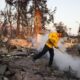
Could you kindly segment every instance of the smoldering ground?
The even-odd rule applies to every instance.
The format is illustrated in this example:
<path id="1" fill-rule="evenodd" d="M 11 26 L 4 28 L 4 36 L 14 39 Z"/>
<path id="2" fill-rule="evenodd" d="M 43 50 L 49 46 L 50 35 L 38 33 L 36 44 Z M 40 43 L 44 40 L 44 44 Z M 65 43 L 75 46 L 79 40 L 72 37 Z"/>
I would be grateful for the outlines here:
<path id="1" fill-rule="evenodd" d="M 54 65 L 59 68 L 58 69 L 63 71 L 70 71 L 70 72 L 72 75 L 75 75 L 76 77 L 80 78 L 80 57 L 74 57 L 68 54 L 65 50 L 66 50 L 61 42 L 61 41 L 59 43 L 59 47 L 61 51 L 58 50 L 59 50 L 54 48 L 54 61 L 53 61 L 53 65 Z M 39 45 L 37 49 L 40 51 L 41 51 L 46 41 L 47 41 L 48 38 L 48 34 L 42 36 L 40 35 L 38 37 L 39 40 L 38 40 Z M 49 55 L 47 51 L 47 58 L 49 58 Z M 61 51 L 63 51 L 61 52 Z M 76 54 L 76 53 L 75 54 Z M 55 64 L 54 64 L 55 63 Z"/>

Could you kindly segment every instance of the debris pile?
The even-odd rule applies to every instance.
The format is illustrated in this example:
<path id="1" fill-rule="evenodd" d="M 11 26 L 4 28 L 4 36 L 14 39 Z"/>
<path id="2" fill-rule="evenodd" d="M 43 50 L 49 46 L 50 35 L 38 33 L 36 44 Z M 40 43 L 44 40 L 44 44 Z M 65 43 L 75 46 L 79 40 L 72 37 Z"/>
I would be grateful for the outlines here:
<path id="1" fill-rule="evenodd" d="M 10 39 L 8 42 L 9 45 L 14 46 L 18 46 L 28 48 L 26 47 L 31 47 L 32 45 L 32 43 L 24 39 Z"/>
<path id="2" fill-rule="evenodd" d="M 16 49 L 16 50 L 11 52 L 6 55 L 4 55 L 4 54 L 0 56 L 0 64 L 1 62 L 0 67 L 0 79 L 3 80 L 79 80 L 79 79 L 71 75 L 70 76 L 70 71 L 65 72 L 63 71 L 58 70 L 58 69 L 57 67 L 53 65 L 52 69 L 51 67 L 50 69 L 46 64 L 48 63 L 48 59 L 42 57 L 40 60 L 38 60 L 35 62 L 32 61 L 32 55 L 39 53 L 36 51 L 38 50 L 27 48 L 19 48 L 21 49 Z"/>

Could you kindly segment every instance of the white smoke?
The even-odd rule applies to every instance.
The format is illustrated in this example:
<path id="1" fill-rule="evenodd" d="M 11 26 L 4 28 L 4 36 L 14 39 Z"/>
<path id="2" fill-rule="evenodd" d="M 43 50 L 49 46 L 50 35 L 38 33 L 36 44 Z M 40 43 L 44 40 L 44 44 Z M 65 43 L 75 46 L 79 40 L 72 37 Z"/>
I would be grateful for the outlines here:
<path id="1" fill-rule="evenodd" d="M 72 71 L 76 73 L 75 75 L 78 77 L 80 77 L 80 59 L 77 57 L 73 57 L 70 55 L 65 53 L 61 53 L 61 52 L 55 49 L 54 52 L 55 50 L 55 54 L 54 59 L 55 63 L 58 67 L 59 69 L 65 71 L 69 70 L 69 67 L 71 67 Z"/>
<path id="2" fill-rule="evenodd" d="M 72 70 L 72 74 L 73 72 L 75 73 L 76 77 L 79 77 L 80 78 L 80 58 L 79 57 L 74 57 L 68 54 L 66 51 L 65 47 L 63 46 L 63 44 L 61 43 L 62 40 L 60 40 L 60 42 L 59 42 L 59 47 L 61 51 L 58 50 L 59 50 L 54 48 L 54 61 L 56 65 L 60 70 L 63 70 L 63 71 L 68 71 L 70 66 Z M 42 36 L 42 35 L 39 35 L 39 37 L 41 37 L 41 38 L 39 38 L 39 45 L 38 48 L 37 48 L 39 51 L 41 51 L 46 41 L 47 41 L 48 38 L 48 34 Z M 47 51 L 47 56 L 49 58 L 49 55 Z M 77 54 L 75 53 L 75 54 Z M 62 51 L 62 52 L 61 52 Z M 54 64 L 53 64 L 54 65 Z"/>

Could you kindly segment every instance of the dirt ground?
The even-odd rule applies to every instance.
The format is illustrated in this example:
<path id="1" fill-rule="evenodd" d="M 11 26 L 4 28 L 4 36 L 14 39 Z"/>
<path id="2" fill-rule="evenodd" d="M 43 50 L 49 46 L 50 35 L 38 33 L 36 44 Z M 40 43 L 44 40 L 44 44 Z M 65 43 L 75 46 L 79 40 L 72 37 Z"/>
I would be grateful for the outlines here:
<path id="1" fill-rule="evenodd" d="M 7 68 L 4 73 L 4 75 L 3 73 L 4 79 L 2 80 L 80 80 L 80 79 L 76 78 L 76 77 L 71 75 L 69 72 L 65 72 L 61 71 L 55 66 L 53 65 L 52 69 L 51 67 L 50 69 L 47 65 L 48 63 L 48 59 L 42 57 L 42 58 L 36 61 L 37 62 L 32 61 L 32 54 L 31 56 L 32 52 L 34 55 L 36 52 L 37 51 L 33 49 L 32 51 L 29 49 L 30 50 L 26 49 L 20 50 L 15 51 L 17 50 L 11 51 L 7 56 L 6 54 L 4 55 L 5 52 L 7 52 L 6 49 L 3 49 L 3 51 L 5 51 L 1 57 L 0 60 L 0 61 L 3 67 L 4 64 L 5 66 L 6 64 Z M 12 56 L 10 55 L 14 55 L 17 54 L 17 56 Z M 26 55 L 22 55 L 23 54 L 27 54 Z M 18 54 L 22 54 L 20 55 Z"/>

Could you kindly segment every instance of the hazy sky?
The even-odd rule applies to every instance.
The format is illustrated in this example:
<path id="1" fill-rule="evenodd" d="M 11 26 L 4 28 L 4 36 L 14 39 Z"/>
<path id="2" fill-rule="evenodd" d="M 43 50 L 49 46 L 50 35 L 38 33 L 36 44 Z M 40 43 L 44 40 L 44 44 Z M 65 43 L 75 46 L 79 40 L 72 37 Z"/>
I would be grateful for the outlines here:
<path id="1" fill-rule="evenodd" d="M 80 8 L 79 10 L 80 6 L 80 0 L 47 0 L 48 5 L 47 5 L 49 9 L 55 10 L 54 9 L 54 7 L 57 7 L 57 10 L 55 14 L 55 22 L 59 22 L 62 21 L 66 26 L 67 24 L 67 26 L 72 28 L 72 33 L 76 34 L 75 33 L 77 32 L 80 21 Z M 5 0 L 0 0 L 1 1 L 0 4 L 0 10 L 3 9 L 5 4 L 4 3 Z M 79 23 L 77 23 L 78 20 Z"/>
<path id="2" fill-rule="evenodd" d="M 59 22 L 60 21 L 65 22 L 63 23 L 67 25 L 67 26 L 72 28 L 72 33 L 76 34 L 75 33 L 79 30 L 78 29 L 80 21 L 80 0 L 48 0 L 48 6 L 50 9 L 54 9 L 55 5 L 57 8 L 57 10 L 55 14 L 55 22 Z M 79 23 L 78 24 L 78 22 L 79 22 Z"/>
<path id="3" fill-rule="evenodd" d="M 1 1 L 0 4 L 0 10 L 4 9 L 5 5 L 5 0 L 0 0 Z"/>

